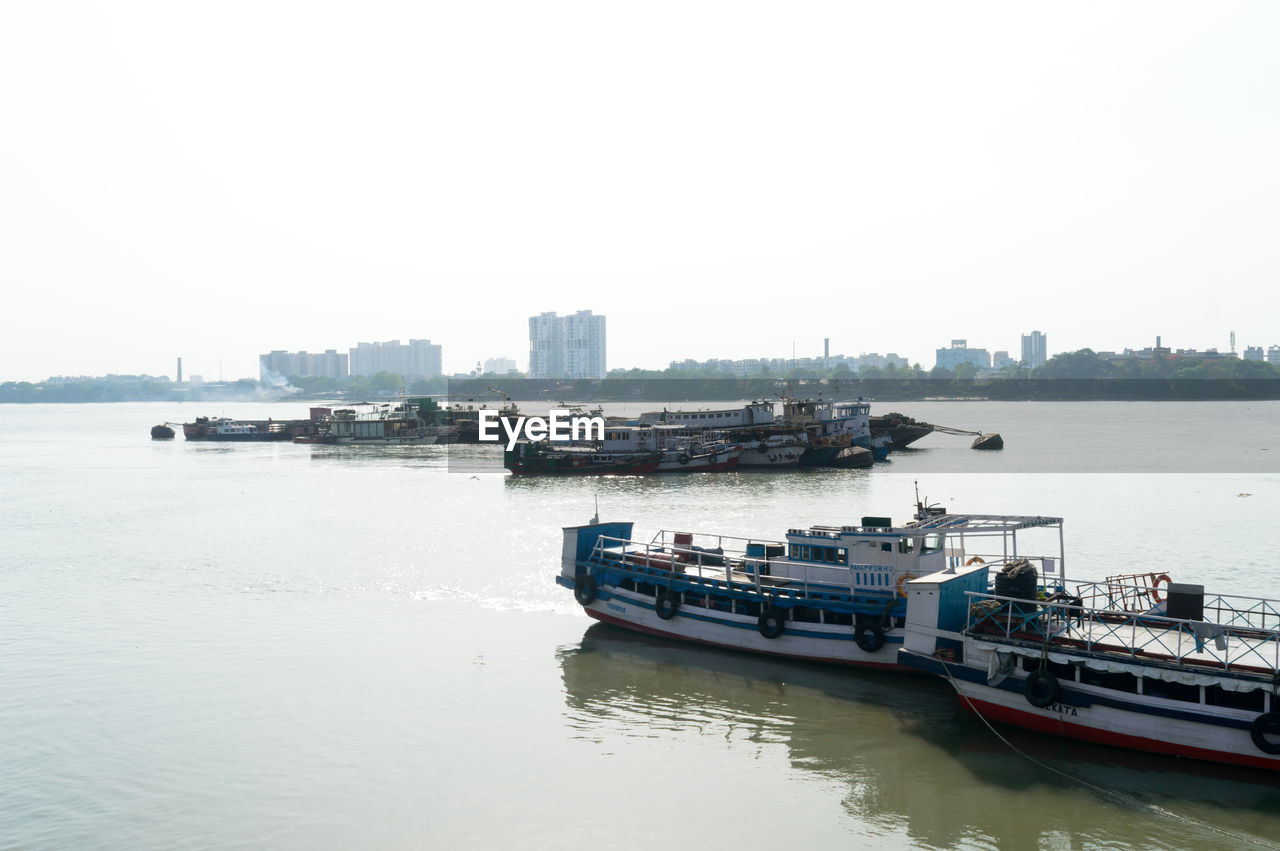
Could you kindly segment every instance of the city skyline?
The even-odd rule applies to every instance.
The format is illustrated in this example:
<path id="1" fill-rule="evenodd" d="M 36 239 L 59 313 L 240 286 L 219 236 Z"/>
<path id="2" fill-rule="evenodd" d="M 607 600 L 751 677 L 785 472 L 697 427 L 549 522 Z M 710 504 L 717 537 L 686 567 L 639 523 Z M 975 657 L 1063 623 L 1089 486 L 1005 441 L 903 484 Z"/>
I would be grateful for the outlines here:
<path id="1" fill-rule="evenodd" d="M 0 317 L 0 381 L 108 373 L 174 374 L 174 357 L 205 378 L 256 376 L 258 354 L 275 349 L 322 351 L 340 340 L 435 339 L 445 346 L 448 374 L 497 356 L 521 358 L 527 316 L 587 306 L 610 318 L 610 364 L 660 369 L 674 359 L 819 356 L 824 336 L 845 353 L 894 351 L 924 366 L 953 337 L 1015 356 L 1028 329 L 1045 329 L 1056 352 L 1145 346 L 1158 335 L 1177 347 L 1227 350 L 1234 329 L 1240 350 L 1278 344 L 1280 232 L 1280 53 L 1272 47 L 1280 16 L 1275 4 L 1131 3 L 1096 11 L 1006 3 L 904 7 L 819 2 L 805 15 L 780 15 L 758 6 L 716 3 L 631 16 L 619 8 L 457 7 L 388 6 L 383 15 L 354 16 L 285 0 L 268 10 L 208 16 L 192 6 L 75 5 L 75 14 L 19 0 L 0 9 L 6 154 L 0 161 L 0 273 L 7 299 Z M 312 37 L 293 37 L 301 18 Z"/>

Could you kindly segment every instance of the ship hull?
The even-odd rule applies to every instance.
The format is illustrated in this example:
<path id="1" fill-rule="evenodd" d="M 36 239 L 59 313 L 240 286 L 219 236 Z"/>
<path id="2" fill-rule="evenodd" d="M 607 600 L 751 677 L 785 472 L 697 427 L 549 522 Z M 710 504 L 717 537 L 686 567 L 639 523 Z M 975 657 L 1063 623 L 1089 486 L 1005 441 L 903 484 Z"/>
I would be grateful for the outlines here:
<path id="1" fill-rule="evenodd" d="M 597 620 L 639 633 L 698 644 L 777 657 L 831 664 L 899 671 L 912 670 L 898 663 L 897 654 L 902 645 L 902 636 L 894 631 L 886 634 L 884 645 L 871 653 L 858 647 L 853 626 L 788 621 L 783 633 L 775 638 L 766 638 L 758 631 L 757 616 L 696 607 L 686 602 L 670 620 L 659 618 L 654 598 L 614 586 L 601 586 L 596 600 L 583 607 L 586 614 Z M 561 576 L 556 579 L 563 587 L 572 589 L 574 584 Z"/>
<path id="2" fill-rule="evenodd" d="M 1269 755 L 1259 750 L 1251 739 L 1250 724 L 1257 713 L 1155 699 L 1136 694 L 1120 694 L 1084 687 L 1077 683 L 1063 683 L 1058 700 L 1043 708 L 1031 705 L 1024 693 L 1025 680 L 1019 676 L 988 684 L 988 669 L 945 661 L 905 649 L 902 653 L 903 662 L 922 671 L 943 676 L 951 682 L 966 709 L 985 719 L 1059 737 L 1156 753 L 1274 771 L 1280 770 L 1280 755 Z"/>

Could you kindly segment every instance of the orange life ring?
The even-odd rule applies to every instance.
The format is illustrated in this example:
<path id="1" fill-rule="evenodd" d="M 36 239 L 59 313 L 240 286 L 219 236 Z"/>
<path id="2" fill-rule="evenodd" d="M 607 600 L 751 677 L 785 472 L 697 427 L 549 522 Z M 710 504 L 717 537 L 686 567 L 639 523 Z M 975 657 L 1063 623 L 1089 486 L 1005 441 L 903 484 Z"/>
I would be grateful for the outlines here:
<path id="1" fill-rule="evenodd" d="M 975 556 L 965 561 L 965 566 L 970 566 L 974 564 L 984 564 L 985 560 L 979 556 Z"/>
<path id="2" fill-rule="evenodd" d="M 1154 577 L 1150 593 L 1152 599 L 1154 603 L 1158 604 L 1164 601 L 1164 597 L 1161 594 L 1158 589 L 1162 582 L 1167 586 L 1171 582 L 1170 577 L 1166 574 L 1161 574 Z"/>
<path id="3" fill-rule="evenodd" d="M 896 586 L 898 597 L 906 598 L 907 594 L 904 588 L 904 583 L 917 577 L 913 574 L 907 573 L 901 576 L 897 581 Z"/>

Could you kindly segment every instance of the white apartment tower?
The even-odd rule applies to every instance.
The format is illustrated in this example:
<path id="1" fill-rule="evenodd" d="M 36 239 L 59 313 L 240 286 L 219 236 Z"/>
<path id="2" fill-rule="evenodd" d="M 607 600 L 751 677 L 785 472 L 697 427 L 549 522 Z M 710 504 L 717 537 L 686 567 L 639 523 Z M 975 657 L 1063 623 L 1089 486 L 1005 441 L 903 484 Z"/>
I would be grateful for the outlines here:
<path id="1" fill-rule="evenodd" d="M 606 317 L 587 310 L 562 317 L 553 312 L 546 312 L 529 318 L 529 339 L 530 343 L 529 376 L 533 378 L 603 378 L 606 373 Z"/>
<path id="2" fill-rule="evenodd" d="M 1047 362 L 1047 335 L 1038 331 L 1033 331 L 1028 334 L 1023 334 L 1021 340 L 1021 359 L 1025 366 L 1032 368 L 1042 365 Z"/>

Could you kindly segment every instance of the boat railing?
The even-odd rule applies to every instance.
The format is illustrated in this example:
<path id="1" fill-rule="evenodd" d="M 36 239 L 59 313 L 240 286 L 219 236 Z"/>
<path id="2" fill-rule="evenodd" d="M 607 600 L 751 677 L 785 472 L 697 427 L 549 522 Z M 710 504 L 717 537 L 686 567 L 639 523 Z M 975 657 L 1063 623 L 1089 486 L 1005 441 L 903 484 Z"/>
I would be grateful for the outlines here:
<path id="1" fill-rule="evenodd" d="M 1214 621 L 1173 618 L 1157 610 L 1142 612 L 1126 611 L 1110 603 L 1099 608 L 1084 603 L 1082 594 L 1071 595 L 1063 590 L 1040 600 L 966 591 L 970 600 L 965 633 L 980 638 L 1039 643 L 1051 649 L 1076 648 L 1089 652 L 1118 654 L 1149 662 L 1160 662 L 1214 669 L 1259 672 L 1280 676 L 1280 617 L 1272 600 L 1222 595 L 1206 602 L 1206 613 L 1213 609 L 1220 617 Z M 1110 583 L 1079 583 L 1082 590 Z"/>
<path id="2" fill-rule="evenodd" d="M 830 582 L 833 566 L 749 556 L 744 551 L 715 553 L 693 547 L 653 542 L 645 543 L 622 538 L 599 536 L 589 557 L 591 562 L 649 574 L 670 584 L 678 579 L 689 583 L 733 590 L 748 590 L 797 601 L 830 601 L 834 598 L 851 603 L 855 591 L 847 568 L 841 567 L 839 572 L 850 577 L 847 584 Z M 883 594 L 857 589 L 858 597 L 897 597 L 892 590 L 886 589 Z M 773 576 L 770 568 L 784 563 L 789 570 L 785 576 Z M 761 543 L 757 540 L 727 536 L 708 536 L 719 538 Z"/>
<path id="3" fill-rule="evenodd" d="M 735 542 L 743 542 L 743 544 L 761 544 L 769 546 L 785 546 L 785 542 L 758 538 L 752 538 L 728 535 L 723 535 L 718 533 L 684 532 L 664 529 L 658 531 L 651 540 L 650 544 L 669 547 L 675 545 L 676 535 L 687 535 L 707 541 L 714 539 L 718 548 L 723 548 L 726 541 Z M 745 556 L 746 547 L 742 546 L 742 552 Z M 639 543 L 629 541 L 626 543 Z"/>
<path id="4" fill-rule="evenodd" d="M 1166 574 L 1144 574 L 1137 577 L 1153 576 L 1157 581 L 1147 584 L 1131 581 L 1136 577 L 1113 577 L 1101 582 L 1073 582 L 1082 604 L 1098 610 L 1142 614 L 1161 614 L 1169 592 Z M 1204 596 L 1202 600 L 1203 622 L 1224 626 L 1265 631 L 1280 631 L 1280 602 L 1265 598 L 1221 594 Z"/>

